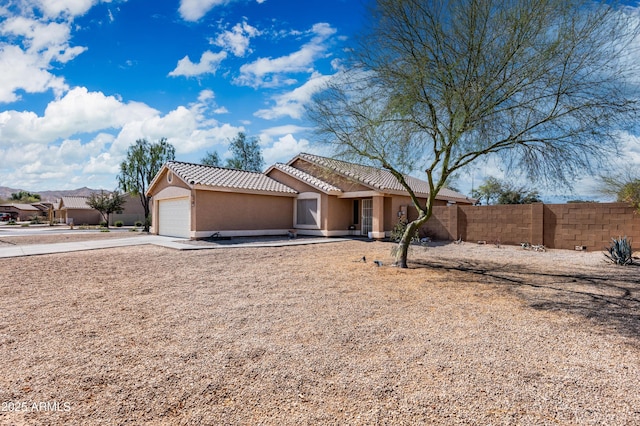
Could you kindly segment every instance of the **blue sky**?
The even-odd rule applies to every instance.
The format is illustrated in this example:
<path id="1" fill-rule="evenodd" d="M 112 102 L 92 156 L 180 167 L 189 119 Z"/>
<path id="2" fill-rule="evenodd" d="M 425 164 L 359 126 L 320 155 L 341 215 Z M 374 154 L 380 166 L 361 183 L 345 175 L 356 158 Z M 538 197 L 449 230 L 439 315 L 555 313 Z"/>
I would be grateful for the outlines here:
<path id="1" fill-rule="evenodd" d="M 301 151 L 325 154 L 321 145 L 315 144 L 311 126 L 304 118 L 304 107 L 316 91 L 341 68 L 344 48 L 362 28 L 366 18 L 365 0 L 49 0 L 5 0 L 0 7 L 0 185 L 33 191 L 84 187 L 115 189 L 117 172 L 129 146 L 142 137 L 154 142 L 164 136 L 177 148 L 176 160 L 198 162 L 211 150 L 228 158 L 228 141 L 241 131 L 259 139 L 267 165 L 287 161 Z M 486 160 L 459 177 L 458 187 L 467 194 L 487 176 L 505 177 L 498 165 Z M 640 165 L 640 139 L 633 135 L 623 135 L 629 148 L 627 158 Z M 588 179 L 575 185 L 577 194 L 592 193 L 593 181 Z"/>
<path id="2" fill-rule="evenodd" d="M 165 136 L 176 148 L 178 160 L 197 162 L 212 150 L 226 158 L 228 141 L 240 131 L 259 138 L 267 164 L 288 160 L 301 151 L 320 152 L 312 142 L 311 130 L 303 115 L 304 104 L 340 66 L 344 46 L 362 25 L 366 0 L 320 0 L 298 1 L 270 0 L 169 0 L 157 1 L 127 0 L 12 0 L 0 8 L 0 174 L 3 186 L 31 190 L 68 189 L 83 187 L 115 189 L 119 163 L 125 158 L 127 147 L 141 137 L 153 141 Z"/>

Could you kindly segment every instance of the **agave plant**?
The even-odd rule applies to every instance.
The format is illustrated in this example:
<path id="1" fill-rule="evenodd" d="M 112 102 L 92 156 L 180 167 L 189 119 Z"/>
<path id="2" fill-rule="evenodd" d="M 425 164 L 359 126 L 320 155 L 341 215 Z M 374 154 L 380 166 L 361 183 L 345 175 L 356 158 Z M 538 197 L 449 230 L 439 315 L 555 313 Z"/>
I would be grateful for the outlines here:
<path id="1" fill-rule="evenodd" d="M 605 257 L 610 261 L 615 264 L 622 265 L 629 265 L 633 263 L 631 240 L 625 236 L 626 237 L 619 237 L 618 239 L 612 238 L 612 242 L 609 247 L 605 249 Z"/>

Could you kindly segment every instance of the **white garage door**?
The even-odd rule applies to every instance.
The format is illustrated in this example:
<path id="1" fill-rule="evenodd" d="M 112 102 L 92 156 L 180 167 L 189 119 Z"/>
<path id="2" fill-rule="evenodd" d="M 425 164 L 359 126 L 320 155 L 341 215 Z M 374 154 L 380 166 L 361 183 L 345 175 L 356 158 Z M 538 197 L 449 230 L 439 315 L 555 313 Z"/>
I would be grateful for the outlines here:
<path id="1" fill-rule="evenodd" d="M 176 198 L 178 199 L 163 200 L 159 201 L 159 218 L 158 222 L 159 226 L 159 235 L 186 238 L 190 238 L 190 205 L 189 198 Z"/>

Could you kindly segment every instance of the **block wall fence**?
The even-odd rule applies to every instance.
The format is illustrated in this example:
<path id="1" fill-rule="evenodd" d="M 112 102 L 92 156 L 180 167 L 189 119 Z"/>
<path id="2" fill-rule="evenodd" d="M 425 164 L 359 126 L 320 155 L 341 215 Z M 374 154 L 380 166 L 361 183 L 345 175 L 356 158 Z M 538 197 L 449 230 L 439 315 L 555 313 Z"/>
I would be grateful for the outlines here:
<path id="1" fill-rule="evenodd" d="M 576 246 L 586 246 L 587 251 L 599 251 L 608 246 L 613 238 L 624 236 L 631 237 L 633 250 L 640 250 L 640 215 L 625 203 L 589 203 L 547 204 L 537 203 L 525 205 L 506 205 L 484 206 L 455 205 L 434 207 L 433 215 L 420 231 L 422 236 L 428 236 L 437 240 L 454 240 L 460 238 L 468 242 L 486 241 L 487 243 L 498 242 L 509 245 L 518 245 L 522 242 L 528 242 L 532 244 L 542 244 L 549 248 L 574 250 Z M 415 208 L 409 208 L 408 219 L 413 220 L 418 216 Z"/>

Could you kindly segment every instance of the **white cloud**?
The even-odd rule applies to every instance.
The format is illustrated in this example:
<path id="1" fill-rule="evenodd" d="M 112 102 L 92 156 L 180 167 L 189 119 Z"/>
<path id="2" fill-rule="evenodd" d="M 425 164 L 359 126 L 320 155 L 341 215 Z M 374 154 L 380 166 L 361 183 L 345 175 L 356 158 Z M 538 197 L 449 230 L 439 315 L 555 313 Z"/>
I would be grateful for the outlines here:
<path id="1" fill-rule="evenodd" d="M 114 188 L 120 162 L 124 160 L 128 147 L 138 139 L 145 138 L 153 142 L 165 136 L 175 147 L 178 156 L 184 156 L 215 145 L 226 146 L 228 141 L 245 128 L 219 123 L 210 117 L 220 107 L 216 105 L 214 92 L 210 90 L 200 92 L 195 102 L 186 106 L 179 106 L 164 115 L 142 103 L 123 101 L 114 96 L 106 96 L 100 92 L 90 92 L 85 88 L 75 88 L 67 93 L 63 98 L 50 102 L 42 116 L 32 112 L 0 111 L 0 158 L 4 159 L 0 164 L 0 175 L 6 176 L 7 185 L 18 188 L 55 189 L 67 189 L 92 183 L 98 187 L 109 189 Z M 11 164 L 11 173 L 6 167 Z"/>
<path id="2" fill-rule="evenodd" d="M 0 75 L 0 102 L 12 102 L 18 100 L 17 90 L 23 90 L 28 93 L 39 93 L 52 90 L 57 97 L 61 96 L 68 88 L 63 78 L 54 75 L 49 70 L 53 67 L 53 63 L 66 63 L 73 59 L 87 49 L 80 46 L 71 47 L 69 43 L 71 31 L 69 23 L 46 22 L 23 17 L 12 16 L 0 23 L 0 34 L 19 40 L 25 48 L 16 43 L 12 44 L 0 43 L 0 67 L 3 71 Z"/>
<path id="3" fill-rule="evenodd" d="M 250 39 L 261 34 L 259 30 L 245 22 L 241 23 L 237 23 L 231 30 L 227 30 L 218 35 L 215 40 L 212 40 L 211 43 L 231 52 L 238 57 L 243 57 L 245 54 L 250 53 L 249 47 Z"/>
<path id="4" fill-rule="evenodd" d="M 178 61 L 177 67 L 169 73 L 169 76 L 180 76 L 191 77 L 209 73 L 211 74 L 215 74 L 221 62 L 227 57 L 227 53 L 224 51 L 218 53 L 214 53 L 210 51 L 206 51 L 201 56 L 199 63 L 192 63 L 188 56 L 186 56 L 182 59 Z"/>
<path id="5" fill-rule="evenodd" d="M 19 90 L 23 90 L 28 93 L 40 93 L 52 89 L 56 96 L 60 96 L 68 87 L 63 78 L 54 75 L 47 71 L 49 64 L 43 62 L 39 56 L 24 52 L 18 46 L 0 46 L 0 69 L 4 70 L 0 74 L 0 103 L 7 103 L 19 100 L 21 98 L 15 93 Z"/>
<path id="6" fill-rule="evenodd" d="M 124 103 L 118 100 L 113 96 L 106 96 L 100 92 L 88 92 L 86 88 L 81 87 L 72 89 L 63 97 L 50 103 L 46 108 L 43 117 L 29 111 L 21 112 L 12 110 L 0 112 L 0 144 L 44 143 L 82 133 L 90 133 L 104 129 L 117 128 L 132 120 L 140 120 L 157 114 L 157 111 L 141 103 L 134 102 Z"/>
<path id="7" fill-rule="evenodd" d="M 310 144 L 308 140 L 304 139 L 296 140 L 292 134 L 288 134 L 281 137 L 269 147 L 263 150 L 263 155 L 266 164 L 270 165 L 279 162 L 286 162 L 301 152 L 310 152 Z"/>
<path id="8" fill-rule="evenodd" d="M 326 55 L 328 47 L 326 42 L 329 37 L 337 32 L 327 23 L 320 23 L 314 25 L 310 31 L 314 36 L 312 40 L 302 46 L 301 49 L 288 55 L 277 58 L 260 58 L 251 63 L 245 64 L 240 68 L 240 76 L 234 80 L 236 84 L 250 86 L 255 88 L 262 87 L 274 87 L 286 84 L 292 84 L 297 81 L 284 75 L 290 73 L 306 72 L 309 73 L 313 72 L 313 64 L 315 60 Z"/>
<path id="9" fill-rule="evenodd" d="M 228 0 L 180 0 L 179 12 L 183 19 L 194 22 L 199 20 L 201 18 L 210 10 L 214 7 L 220 5 L 224 4 L 228 2 Z"/>
<path id="10" fill-rule="evenodd" d="M 92 6 L 101 2 L 98 0 L 36 0 L 33 4 L 47 16 L 51 18 L 56 18 L 60 16 L 70 16 L 72 17 L 84 15 Z M 103 0 L 104 3 L 109 3 L 111 0 Z"/>
<path id="11" fill-rule="evenodd" d="M 286 116 L 296 119 L 300 119 L 304 112 L 305 105 L 309 103 L 313 95 L 321 90 L 331 77 L 314 72 L 309 80 L 303 85 L 290 92 L 275 96 L 272 98 L 275 102 L 275 106 L 271 108 L 258 110 L 254 115 L 264 119 L 271 120 Z"/>
<path id="12" fill-rule="evenodd" d="M 273 141 L 273 137 L 302 132 L 312 130 L 308 127 L 304 127 L 296 125 L 284 125 L 282 126 L 278 126 L 265 129 L 260 133 L 260 138 L 263 145 L 269 144 Z"/>

